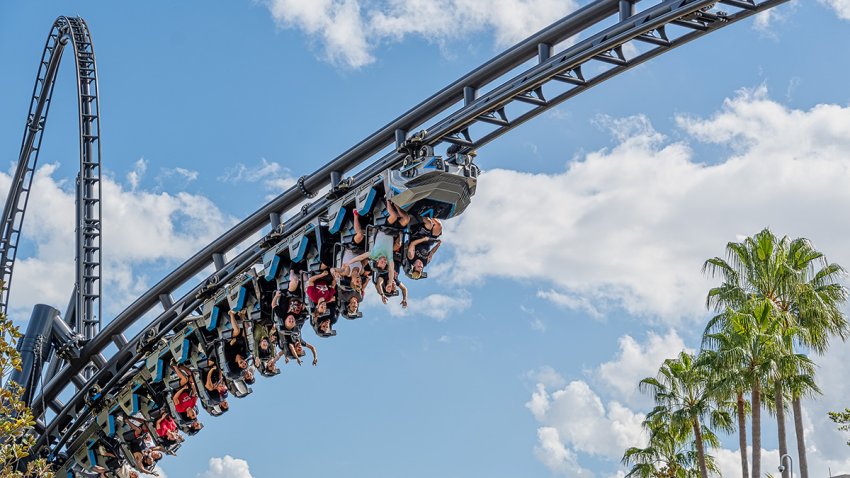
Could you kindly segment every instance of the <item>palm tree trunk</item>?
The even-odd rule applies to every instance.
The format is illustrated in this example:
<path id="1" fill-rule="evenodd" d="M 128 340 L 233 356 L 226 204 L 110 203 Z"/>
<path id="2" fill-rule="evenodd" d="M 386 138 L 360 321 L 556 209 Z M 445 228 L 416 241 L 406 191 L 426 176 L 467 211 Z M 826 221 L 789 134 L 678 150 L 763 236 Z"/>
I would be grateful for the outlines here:
<path id="1" fill-rule="evenodd" d="M 788 453 L 785 427 L 784 402 L 783 392 L 780 380 L 776 380 L 774 387 L 774 397 L 776 409 L 777 426 L 779 450 L 780 457 Z M 791 469 L 784 469 L 782 473 L 783 478 L 790 478 Z"/>
<path id="2" fill-rule="evenodd" d="M 761 420 L 760 413 L 761 405 L 760 388 L 757 381 L 752 388 L 752 433 L 753 437 L 752 442 L 752 478 L 761 478 L 760 465 L 761 467 L 761 436 L 760 432 Z"/>
<path id="3" fill-rule="evenodd" d="M 802 418 L 801 397 L 792 397 L 792 403 L 794 415 L 795 429 L 797 440 L 797 444 L 799 463 L 799 467 L 801 478 L 808 478 L 808 474 L 806 452 L 804 433 Z"/>
<path id="4" fill-rule="evenodd" d="M 739 445 L 741 458 L 742 472 L 742 478 L 749 478 L 747 453 L 746 444 L 746 437 L 745 402 L 744 397 L 742 392 L 737 392 L 737 408 L 739 437 Z"/>
<path id="5" fill-rule="evenodd" d="M 700 423 L 698 419 L 693 420 L 693 427 L 695 435 L 696 447 L 697 447 L 701 478 L 708 478 L 708 476 L 705 458 L 705 453 Z"/>

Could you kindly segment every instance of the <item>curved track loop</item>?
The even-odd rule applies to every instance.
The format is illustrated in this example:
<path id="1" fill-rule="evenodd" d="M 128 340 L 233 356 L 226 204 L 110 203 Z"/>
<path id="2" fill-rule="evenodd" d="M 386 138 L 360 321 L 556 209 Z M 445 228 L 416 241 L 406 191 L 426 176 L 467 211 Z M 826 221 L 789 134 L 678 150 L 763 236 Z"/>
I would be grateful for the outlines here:
<path id="1" fill-rule="evenodd" d="M 599 83 L 689 41 L 787 1 L 783 0 L 721 0 L 718 6 L 728 13 L 722 17 L 700 14 L 716 1 L 708 0 L 643 1 L 645 9 L 633 15 L 633 3 L 626 0 L 597 0 L 513 47 L 458 80 L 393 121 L 312 174 L 303 178 L 302 187 L 293 186 L 197 253 L 124 310 L 84 347 L 81 359 L 65 365 L 46 384 L 32 406 L 36 417 L 45 417 L 44 403 L 56 414 L 38 425 L 38 448 L 48 447 L 53 457 L 62 450 L 72 453 L 81 444 L 78 432 L 92 419 L 92 411 L 84 402 L 84 394 L 78 391 L 66 405 L 55 399 L 72 383 L 80 390 L 98 384 L 107 395 L 145 354 L 136 347 L 143 337 L 157 341 L 200 306 L 206 295 L 261 260 L 264 248 L 324 213 L 333 200 L 326 197 L 313 202 L 279 228 L 280 216 L 305 199 L 304 191 L 318 191 L 367 160 L 375 160 L 352 176 L 353 188 L 365 183 L 386 169 L 399 165 L 404 156 L 395 150 L 378 157 L 379 152 L 403 141 L 411 130 L 427 127 L 426 144 L 454 143 L 468 150 L 483 146 L 507 131 Z M 223 255 L 269 224 L 278 231 L 249 246 L 227 262 Z M 132 340 L 125 339 L 123 332 L 158 305 L 165 309 Z M 176 301 L 171 295 L 209 265 L 216 265 L 216 272 Z M 78 373 L 89 365 L 97 368 L 97 374 L 88 381 Z M 597 32 L 570 46 L 565 40 L 589 31 Z M 121 350 L 106 361 L 102 354 L 112 343 Z M 551 53 L 563 46 L 557 56 Z M 588 63 L 595 67 L 582 69 Z"/>
<path id="2" fill-rule="evenodd" d="M 0 313 L 6 313 L 12 277 L 21 231 L 46 124 L 56 77 L 64 50 L 70 43 L 75 59 L 77 87 L 80 147 L 80 173 L 77 179 L 76 257 L 78 262 L 71 307 L 65 318 L 86 338 L 93 338 L 99 331 L 101 312 L 101 245 L 100 124 L 96 64 L 91 37 L 85 21 L 79 17 L 63 17 L 56 20 L 45 43 L 33 92 L 16 171 L 3 212 L 2 232 L 0 232 L 0 264 L 4 286 L 0 294 Z"/>

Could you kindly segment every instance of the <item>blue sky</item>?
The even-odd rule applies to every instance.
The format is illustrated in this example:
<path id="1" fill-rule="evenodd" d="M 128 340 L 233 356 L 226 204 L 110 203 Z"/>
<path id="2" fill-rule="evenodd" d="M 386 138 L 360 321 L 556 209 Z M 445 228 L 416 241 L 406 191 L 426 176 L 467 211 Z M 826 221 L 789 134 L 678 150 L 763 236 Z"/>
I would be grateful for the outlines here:
<path id="1" fill-rule="evenodd" d="M 409 311 L 367 303 L 365 319 L 340 325 L 337 338 L 317 340 L 318 367 L 288 365 L 277 379 L 263 380 L 223 418 L 206 420 L 206 429 L 161 464 L 168 476 L 183 477 L 360 476 L 617 476 L 623 449 L 640 443 L 639 422 L 649 403 L 636 392 L 636 383 L 683 347 L 696 348 L 706 316 L 702 301 L 712 282 L 699 274 L 702 260 L 722 253 L 725 243 L 769 226 L 780 234 L 810 237 L 833 261 L 850 266 L 843 211 L 850 205 L 846 151 L 850 146 L 850 93 L 847 89 L 850 3 L 845 0 L 797 1 L 675 50 L 583 94 L 481 149 L 478 162 L 485 172 L 470 210 L 447 226 L 446 243 L 433 264 L 432 278 L 412 285 Z M 83 15 L 93 32 L 100 78 L 105 182 L 104 307 L 108 319 L 180 262 L 286 187 L 501 50 L 584 2 L 544 0 L 458 1 L 370 0 L 278 1 L 270 2 L 6 2 L 0 4 L 0 50 L 6 67 L 0 79 L 0 147 L 5 153 L 0 188 L 5 193 L 17 154 L 39 55 L 51 22 L 59 15 Z M 11 313 L 23 325 L 34 302 L 65 306 L 72 283 L 73 180 L 77 162 L 74 90 L 68 55 L 57 84 L 13 288 Z M 825 418 L 825 410 L 843 408 L 850 391 L 841 367 L 850 357 L 846 344 L 837 343 L 819 362 L 824 398 L 806 405 L 811 473 L 850 472 L 845 440 Z M 725 470 L 734 470 L 737 454 L 733 436 L 717 454 Z M 776 439 L 768 419 L 763 431 L 765 449 L 774 454 Z M 776 456 L 764 455 L 769 471 Z"/>

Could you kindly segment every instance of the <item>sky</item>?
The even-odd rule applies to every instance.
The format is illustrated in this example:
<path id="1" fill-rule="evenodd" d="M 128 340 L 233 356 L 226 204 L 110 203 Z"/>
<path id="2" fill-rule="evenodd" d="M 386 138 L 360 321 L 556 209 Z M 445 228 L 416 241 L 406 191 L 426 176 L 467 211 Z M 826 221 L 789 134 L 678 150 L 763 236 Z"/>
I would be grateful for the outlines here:
<path id="1" fill-rule="evenodd" d="M 170 477 L 240 478 L 281 476 L 620 477 L 626 471 L 619 463 L 625 448 L 645 443 L 640 424 L 652 401 L 636 385 L 682 349 L 697 350 L 706 319 L 705 294 L 717 281 L 701 274 L 701 263 L 724 252 L 724 245 L 770 227 L 776 234 L 809 238 L 832 261 L 850 268 L 850 226 L 843 212 L 850 208 L 850 95 L 845 82 L 850 70 L 850 0 L 797 0 L 672 51 L 580 95 L 480 149 L 477 161 L 483 170 L 472 204 L 462 217 L 447 221 L 444 243 L 425 281 L 412 283 L 409 309 L 367 302 L 363 320 L 339 324 L 336 338 L 316 339 L 318 367 L 288 365 L 277 378 L 258 381 L 251 396 L 235 402 L 224 417 L 205 420 L 205 430 L 160 464 Z M 587 3 L 573 0 L 241 0 L 226 2 L 66 2 L 0 2 L 0 50 L 5 66 L 0 88 L 0 192 L 8 192 L 39 57 L 50 26 L 58 15 L 82 15 L 92 30 L 99 69 L 104 175 L 104 320 L 108 320 L 185 259 L 292 184 L 459 77 L 531 33 Z M 23 327 L 36 302 L 65 308 L 73 282 L 73 199 L 78 147 L 73 75 L 67 54 L 55 91 L 14 277 L 9 314 Z M 849 406 L 850 386 L 843 365 L 850 362 L 848 345 L 836 341 L 826 355 L 815 358 L 823 395 L 804 403 L 811 476 L 850 473 L 847 440 L 825 414 Z M 729 436 L 715 453 L 724 475 L 736 476 L 737 436 Z M 764 471 L 778 466 L 775 426 L 768 417 L 763 424 Z"/>

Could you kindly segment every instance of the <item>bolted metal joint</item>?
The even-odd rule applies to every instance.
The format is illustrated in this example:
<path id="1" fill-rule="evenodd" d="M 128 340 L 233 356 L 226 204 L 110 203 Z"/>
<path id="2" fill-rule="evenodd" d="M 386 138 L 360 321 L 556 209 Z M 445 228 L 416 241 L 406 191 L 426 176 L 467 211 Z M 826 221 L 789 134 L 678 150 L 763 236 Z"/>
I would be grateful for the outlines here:
<path id="1" fill-rule="evenodd" d="M 314 198 L 317 194 L 314 192 L 308 191 L 305 185 L 305 181 L 307 177 L 306 175 L 300 177 L 297 182 L 297 186 L 304 196 L 310 199 Z"/>

